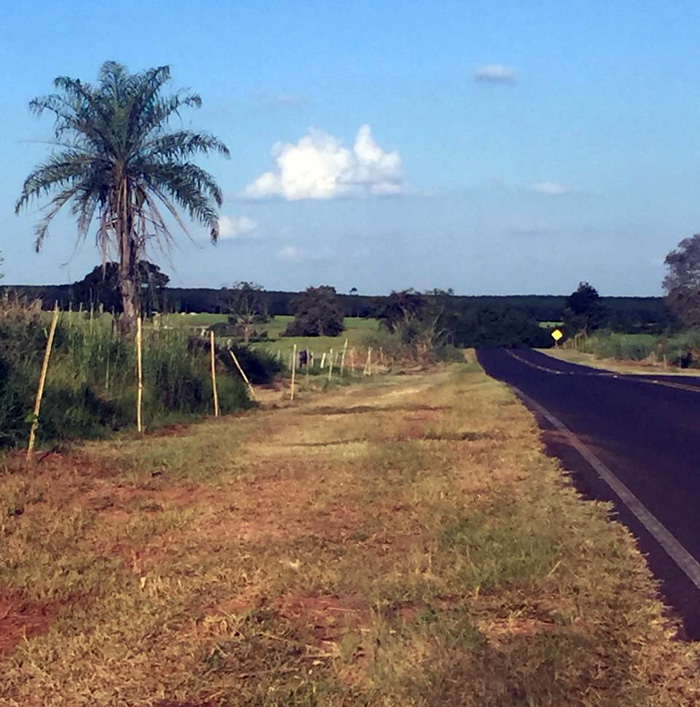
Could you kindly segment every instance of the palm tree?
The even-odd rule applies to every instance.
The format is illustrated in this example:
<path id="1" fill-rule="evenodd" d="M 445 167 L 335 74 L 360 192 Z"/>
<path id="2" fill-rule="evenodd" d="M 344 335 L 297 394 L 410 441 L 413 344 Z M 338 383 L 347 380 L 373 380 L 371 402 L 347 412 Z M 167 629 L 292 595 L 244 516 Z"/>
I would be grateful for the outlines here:
<path id="1" fill-rule="evenodd" d="M 140 311 L 138 262 L 145 257 L 147 243 L 154 243 L 165 249 L 171 242 L 172 236 L 164 217 L 167 213 L 187 233 L 180 211 L 209 228 L 213 243 L 218 239 L 218 208 L 222 203 L 221 191 L 211 175 L 192 162 L 193 156 L 215 152 L 228 157 L 230 152 L 222 142 L 210 134 L 188 130 L 168 130 L 168 124 L 185 107 L 201 107 L 201 99 L 198 95 L 181 91 L 163 96 L 163 87 L 170 79 L 170 69 L 166 65 L 132 75 L 117 62 L 107 62 L 101 67 L 98 84 L 94 86 L 69 77 L 58 77 L 53 81 L 57 93 L 31 101 L 30 108 L 37 116 L 49 111 L 55 118 L 54 152 L 26 178 L 15 209 L 17 214 L 34 199 L 50 197 L 44 216 L 35 228 L 36 250 L 40 250 L 52 219 L 68 203 L 77 222 L 79 240 L 84 240 L 94 222 L 96 226 L 96 241 L 105 263 L 110 253 L 116 254 L 123 309 L 120 325 L 125 334 L 131 333 Z"/>

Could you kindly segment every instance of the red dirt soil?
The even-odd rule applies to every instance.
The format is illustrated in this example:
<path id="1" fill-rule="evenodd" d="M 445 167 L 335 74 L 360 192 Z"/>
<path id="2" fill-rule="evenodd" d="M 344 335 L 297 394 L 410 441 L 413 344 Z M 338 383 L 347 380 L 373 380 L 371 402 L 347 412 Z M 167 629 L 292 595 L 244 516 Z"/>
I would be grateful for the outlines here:
<path id="1" fill-rule="evenodd" d="M 39 603 L 26 600 L 18 593 L 8 593 L 0 596 L 0 658 L 12 652 L 21 641 L 43 634 L 48 630 L 58 614 L 60 607 L 59 603 Z"/>

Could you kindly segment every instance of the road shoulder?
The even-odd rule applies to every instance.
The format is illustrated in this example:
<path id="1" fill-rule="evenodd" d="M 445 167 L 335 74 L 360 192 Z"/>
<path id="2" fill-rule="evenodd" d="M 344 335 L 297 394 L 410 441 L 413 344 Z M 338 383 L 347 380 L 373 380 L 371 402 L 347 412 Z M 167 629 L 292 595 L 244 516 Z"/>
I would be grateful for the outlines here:
<path id="1" fill-rule="evenodd" d="M 700 369 L 681 369 L 659 365 L 643 364 L 639 362 L 604 358 L 598 358 L 593 354 L 560 347 L 544 349 L 535 349 L 540 353 L 565 362 L 577 364 L 612 372 L 632 375 L 700 377 Z"/>
<path id="2" fill-rule="evenodd" d="M 81 446 L 72 455 L 52 455 L 28 474 L 19 467 L 0 477 L 2 506 L 22 510 L 2 520 L 8 551 L 2 561 L 3 596 L 9 603 L 5 619 L 44 613 L 44 625 L 5 651 L 0 697 L 12 703 L 104 705 L 117 703 L 166 704 L 466 705 L 693 705 L 700 700 L 696 646 L 674 640 L 676 628 L 657 596 L 655 583 L 629 532 L 609 518 L 609 505 L 583 501 L 557 463 L 544 454 L 536 421 L 510 390 L 470 362 L 410 376 L 392 376 L 303 398 L 292 406 L 206 422 L 167 435 Z"/>

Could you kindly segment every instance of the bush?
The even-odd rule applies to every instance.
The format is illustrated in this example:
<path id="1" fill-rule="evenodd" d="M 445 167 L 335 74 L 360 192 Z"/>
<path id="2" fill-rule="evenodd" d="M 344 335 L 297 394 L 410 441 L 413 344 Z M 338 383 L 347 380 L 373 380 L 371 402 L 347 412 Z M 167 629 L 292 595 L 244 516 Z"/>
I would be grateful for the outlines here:
<path id="1" fill-rule="evenodd" d="M 377 332 L 364 336 L 362 340 L 362 346 L 368 349 L 371 347 L 375 352 L 381 350 L 386 361 L 391 365 L 411 364 L 416 362 L 416 356 L 414 348 L 403 340 L 399 334 L 390 332 L 385 329 L 379 329 Z"/>
<path id="2" fill-rule="evenodd" d="M 313 336 L 339 336 L 344 329 L 344 314 L 334 287 L 325 286 L 310 287 L 304 292 L 294 297 L 290 306 L 296 317 L 289 324 L 282 335 L 291 337 L 300 336 L 304 337 Z"/>
<path id="3" fill-rule="evenodd" d="M 246 346 L 234 346 L 230 348 L 235 354 L 240 364 L 252 384 L 268 384 L 283 370 L 283 366 L 282 362 L 277 360 L 273 354 L 266 350 L 254 350 Z M 231 358 L 230 354 L 226 353 L 224 359 L 229 370 L 235 370 L 236 375 L 240 375 L 235 367 Z"/>
<path id="4" fill-rule="evenodd" d="M 451 362 L 465 362 L 465 357 L 462 351 L 452 344 L 444 344 L 437 347 L 434 353 L 437 360 L 448 363 Z"/>

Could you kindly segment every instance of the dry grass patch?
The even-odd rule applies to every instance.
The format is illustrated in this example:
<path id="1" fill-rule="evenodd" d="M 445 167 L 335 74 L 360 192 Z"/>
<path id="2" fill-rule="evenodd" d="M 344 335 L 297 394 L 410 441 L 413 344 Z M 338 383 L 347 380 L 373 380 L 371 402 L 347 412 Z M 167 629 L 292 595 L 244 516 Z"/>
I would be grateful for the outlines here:
<path id="1" fill-rule="evenodd" d="M 1 659 L 0 705 L 226 705 L 427 706 L 438 705 L 597 705 L 693 705 L 700 697 L 696 646 L 676 642 L 648 571 L 627 531 L 608 520 L 608 506 L 583 502 L 551 459 L 542 456 L 535 420 L 507 391 L 470 364 L 328 390 L 290 405 L 138 439 L 85 446 L 68 456 L 56 455 L 30 469 L 10 458 L 0 479 L 0 635 L 10 636 Z"/>

